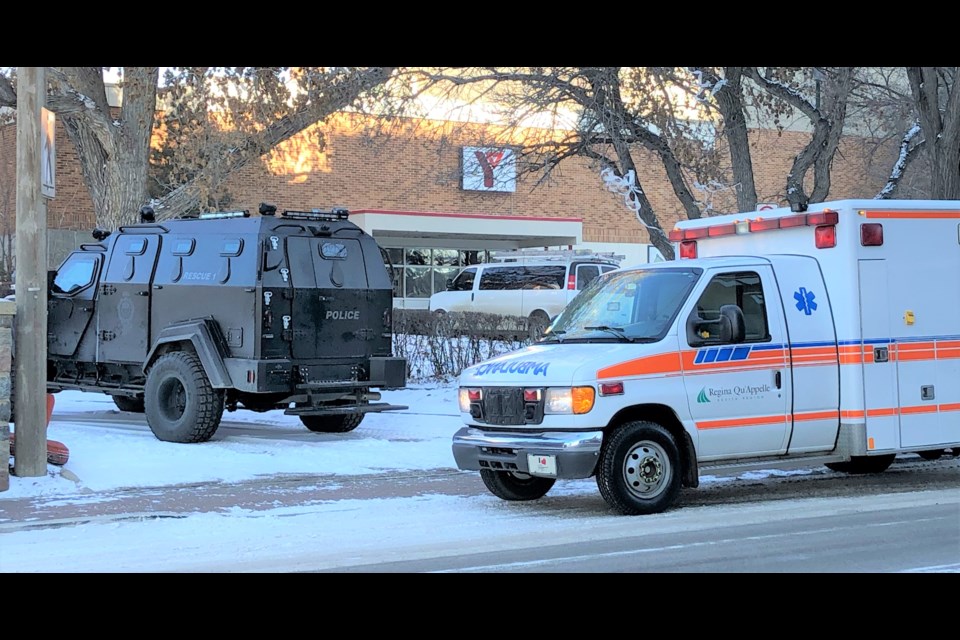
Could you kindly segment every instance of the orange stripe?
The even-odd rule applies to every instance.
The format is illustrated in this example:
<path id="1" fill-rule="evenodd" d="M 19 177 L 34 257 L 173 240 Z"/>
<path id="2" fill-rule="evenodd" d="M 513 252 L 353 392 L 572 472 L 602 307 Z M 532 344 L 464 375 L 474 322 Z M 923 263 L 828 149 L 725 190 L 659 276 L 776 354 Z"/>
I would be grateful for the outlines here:
<path id="1" fill-rule="evenodd" d="M 937 413 L 937 405 L 927 405 L 925 406 L 921 406 L 901 407 L 900 411 L 902 415 L 903 414 L 912 414 L 933 413 Z"/>
<path id="2" fill-rule="evenodd" d="M 822 411 L 820 412 L 813 412 L 794 415 L 794 421 L 802 421 L 828 419 L 836 419 L 840 416 L 838 411 Z"/>
<path id="3" fill-rule="evenodd" d="M 676 352 L 671 352 L 631 360 L 598 370 L 597 377 L 603 379 L 641 375 L 673 373 L 681 372 L 681 365 L 680 354 Z"/>
<path id="4" fill-rule="evenodd" d="M 960 403 L 948 403 L 939 405 L 939 409 L 941 412 L 946 411 L 960 411 Z"/>
<path id="5" fill-rule="evenodd" d="M 867 211 L 865 214 L 867 218 L 883 218 L 890 219 L 894 218 L 917 219 L 923 218 L 940 219 L 960 218 L 960 212 L 954 211 L 913 211 L 909 212 L 903 211 Z"/>
<path id="6" fill-rule="evenodd" d="M 862 410 L 845 410 L 841 412 L 841 418 L 864 418 L 866 413 Z"/>
<path id="7" fill-rule="evenodd" d="M 884 408 L 882 409 L 867 409 L 867 416 L 870 417 L 893 416 L 898 414 L 898 408 Z"/>
<path id="8" fill-rule="evenodd" d="M 777 416 L 762 416 L 747 418 L 735 419 L 715 420 L 700 422 L 696 425 L 698 429 L 709 429 L 748 426 L 756 426 L 780 423 L 787 423 L 787 415 L 779 415 Z"/>

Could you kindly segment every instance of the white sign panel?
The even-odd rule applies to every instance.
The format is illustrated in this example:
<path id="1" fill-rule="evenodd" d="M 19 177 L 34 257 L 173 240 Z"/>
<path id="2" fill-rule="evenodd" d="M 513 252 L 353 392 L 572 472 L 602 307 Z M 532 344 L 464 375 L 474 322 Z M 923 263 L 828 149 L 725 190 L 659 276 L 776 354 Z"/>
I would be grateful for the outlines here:
<path id="1" fill-rule="evenodd" d="M 55 142 L 55 114 L 43 107 L 41 113 L 41 196 L 48 198 L 55 198 L 55 167 L 56 163 Z"/>
<path id="2" fill-rule="evenodd" d="M 477 147 L 464 147 L 462 158 L 462 189 L 472 191 L 514 192 L 516 188 L 516 158 L 513 150 L 505 148 Z"/>

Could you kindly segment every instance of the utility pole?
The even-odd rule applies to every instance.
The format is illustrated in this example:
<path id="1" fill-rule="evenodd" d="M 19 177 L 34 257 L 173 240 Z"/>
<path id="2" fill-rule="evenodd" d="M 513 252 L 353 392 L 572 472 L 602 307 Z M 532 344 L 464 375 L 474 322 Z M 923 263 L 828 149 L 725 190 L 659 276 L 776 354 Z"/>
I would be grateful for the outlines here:
<path id="1" fill-rule="evenodd" d="M 16 170 L 17 187 L 16 206 L 16 272 L 15 393 L 15 436 L 14 476 L 39 477 L 47 474 L 46 370 L 47 350 L 47 256 L 46 242 L 47 222 L 46 203 L 41 194 L 41 170 L 42 140 L 41 112 L 46 100 L 45 67 L 18 67 Z"/>

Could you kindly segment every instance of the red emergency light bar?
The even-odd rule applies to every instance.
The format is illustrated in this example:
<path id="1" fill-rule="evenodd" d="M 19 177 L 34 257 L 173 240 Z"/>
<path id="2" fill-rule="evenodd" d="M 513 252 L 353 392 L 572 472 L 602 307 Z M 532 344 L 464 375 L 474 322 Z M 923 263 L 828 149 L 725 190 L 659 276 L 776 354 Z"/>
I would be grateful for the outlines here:
<path id="1" fill-rule="evenodd" d="M 758 218 L 741 222 L 726 223 L 705 227 L 682 229 L 675 229 L 669 233 L 668 237 L 671 242 L 675 242 L 727 235 L 732 235 L 737 233 L 765 231 L 776 229 L 783 229 L 804 226 L 834 225 L 838 223 L 839 217 L 838 212 L 826 210 L 822 212 L 785 216 L 777 218 Z"/>

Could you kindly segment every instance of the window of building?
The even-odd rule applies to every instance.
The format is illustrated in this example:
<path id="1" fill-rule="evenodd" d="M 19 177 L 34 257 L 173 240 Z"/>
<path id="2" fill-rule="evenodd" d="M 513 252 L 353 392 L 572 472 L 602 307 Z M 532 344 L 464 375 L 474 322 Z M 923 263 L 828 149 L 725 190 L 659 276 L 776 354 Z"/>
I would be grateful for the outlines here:
<path id="1" fill-rule="evenodd" d="M 453 248 L 391 248 L 385 250 L 393 266 L 394 297 L 427 298 L 434 293 L 445 291 L 447 281 L 457 277 L 463 267 L 483 263 L 489 259 L 489 252 L 485 250 L 468 250 Z"/>

